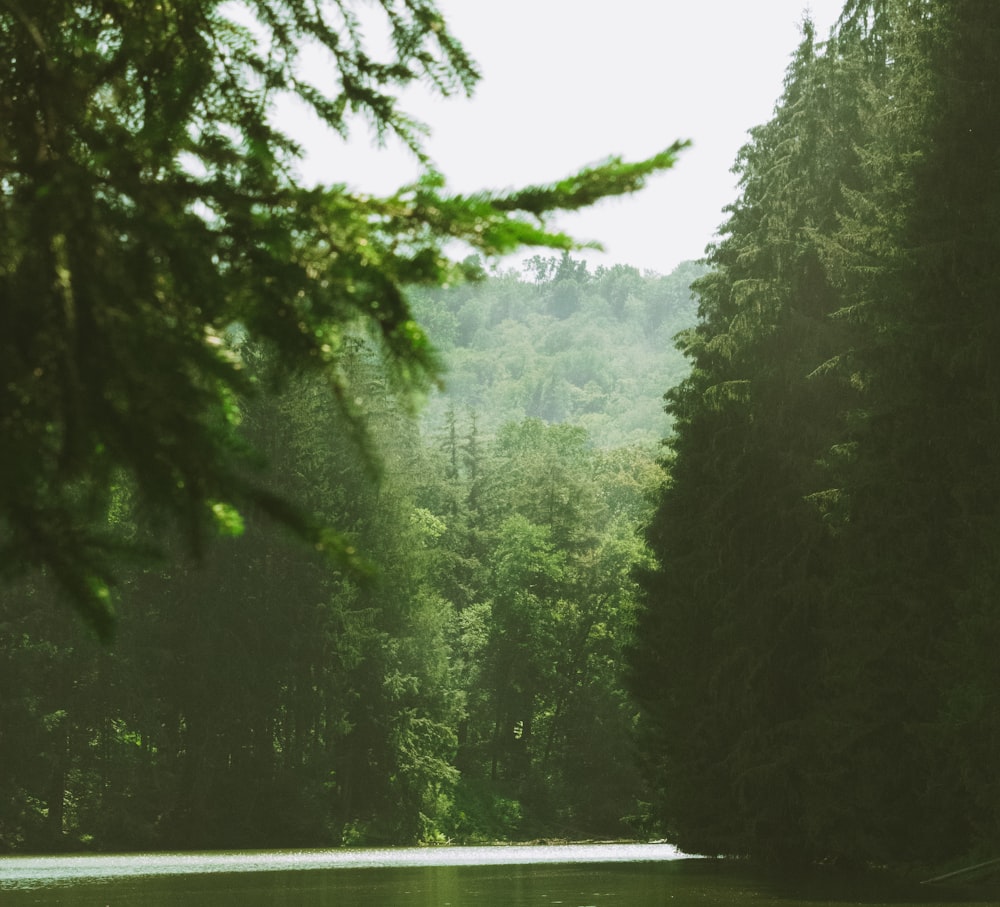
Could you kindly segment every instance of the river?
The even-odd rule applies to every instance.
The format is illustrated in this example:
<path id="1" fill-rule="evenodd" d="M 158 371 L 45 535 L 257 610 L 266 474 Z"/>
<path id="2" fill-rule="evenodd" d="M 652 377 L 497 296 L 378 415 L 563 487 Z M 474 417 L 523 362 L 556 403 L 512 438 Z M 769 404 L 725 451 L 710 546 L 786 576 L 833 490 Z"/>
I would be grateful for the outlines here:
<path id="1" fill-rule="evenodd" d="M 687 858 L 666 844 L 455 847 L 302 851 L 0 857 L 0 903 L 5 907 L 24 905 L 59 905 L 63 907 L 109 907 L 114 904 L 147 907 L 254 907 L 267 904 L 288 907 L 598 907 L 772 907 L 807 904 L 813 907 L 940 905 L 998 903 L 967 892 L 964 900 L 954 900 L 960 893 L 922 886 L 901 890 L 878 880 L 809 875 L 794 878 L 761 876 L 737 864 Z"/>

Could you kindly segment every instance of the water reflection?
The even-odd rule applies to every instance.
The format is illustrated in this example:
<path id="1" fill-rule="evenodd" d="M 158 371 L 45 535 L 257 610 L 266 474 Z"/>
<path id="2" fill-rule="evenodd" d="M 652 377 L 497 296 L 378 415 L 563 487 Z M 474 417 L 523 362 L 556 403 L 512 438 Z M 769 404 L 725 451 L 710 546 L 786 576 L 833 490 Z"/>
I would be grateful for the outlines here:
<path id="1" fill-rule="evenodd" d="M 0 858 L 0 903 L 5 907 L 35 905 L 69 907 L 111 907 L 116 904 L 149 907 L 265 907 L 556 907 L 795 907 L 844 907 L 848 905 L 948 907 L 963 903 L 995 906 L 999 901 L 967 890 L 946 892 L 918 886 L 902 889 L 877 878 L 809 874 L 798 878 L 761 876 L 739 864 L 682 858 L 671 846 L 637 845 L 448 848 L 56 857 Z"/>

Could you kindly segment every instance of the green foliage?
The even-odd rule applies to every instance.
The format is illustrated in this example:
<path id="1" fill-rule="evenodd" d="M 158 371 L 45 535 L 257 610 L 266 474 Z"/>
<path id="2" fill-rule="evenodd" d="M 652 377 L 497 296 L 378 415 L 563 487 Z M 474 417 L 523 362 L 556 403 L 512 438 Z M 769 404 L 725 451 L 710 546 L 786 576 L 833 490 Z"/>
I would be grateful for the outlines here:
<path id="1" fill-rule="evenodd" d="M 54 588 L 27 583 L 7 587 L 0 599 L 0 681 L 14 693 L 0 702 L 2 779 L 0 847 L 7 849 L 308 846 L 513 838 L 531 834 L 622 834 L 642 792 L 632 752 L 633 710 L 622 690 L 622 651 L 630 637 L 636 590 L 630 570 L 648 557 L 635 529 L 646 514 L 656 464 L 640 447 L 598 453 L 580 428 L 531 421 L 506 427 L 491 441 L 455 418 L 445 438 L 422 441 L 403 401 L 388 392 L 384 369 L 370 346 L 359 338 L 340 362 L 357 406 L 346 413 L 327 385 L 307 375 L 289 382 L 282 393 L 249 396 L 237 405 L 240 437 L 275 465 L 268 491 L 322 524 L 337 517 L 344 543 L 391 570 L 334 572 L 320 552 L 305 550 L 258 510 L 243 509 L 243 533 L 217 541 L 197 561 L 185 556 L 183 537 L 164 538 L 172 557 L 160 568 L 133 567 L 121 581 L 133 605 L 122 614 L 115 647 L 99 647 L 53 609 Z M 245 342 L 238 351 L 250 379 L 268 384 L 275 361 L 260 348 Z M 142 541 L 126 495 L 119 502 L 119 518 Z"/>
<path id="2" fill-rule="evenodd" d="M 653 447 L 669 426 L 662 413 L 662 388 L 680 380 L 687 368 L 681 355 L 672 349 L 673 334 L 692 325 L 696 308 L 689 286 L 706 271 L 703 266 L 687 262 L 666 277 L 646 273 L 621 265 L 589 272 L 586 263 L 568 256 L 545 258 L 537 255 L 527 263 L 525 278 L 510 272 L 496 275 L 481 283 L 433 291 L 411 292 L 415 314 L 447 361 L 443 393 L 431 395 L 423 420 L 428 431 L 438 431 L 449 412 L 476 413 L 481 431 L 494 435 L 504 423 L 532 418 L 581 426 L 602 449 L 638 443 Z"/>
<path id="3" fill-rule="evenodd" d="M 470 844 L 479 843 L 491 844 L 502 840 L 517 840 L 523 826 L 523 812 L 520 801 L 506 797 L 497 792 L 496 786 L 482 779 L 463 780 L 456 789 L 454 799 L 444 817 L 443 829 L 448 841 L 459 841 Z"/>
<path id="4" fill-rule="evenodd" d="M 465 698 L 456 763 L 462 775 L 447 825 L 449 837 L 471 840 L 518 833 L 522 836 L 625 834 L 642 792 L 633 747 L 634 713 L 622 686 L 623 651 L 631 638 L 636 587 L 631 572 L 648 557 L 635 529 L 648 514 L 648 500 L 657 477 L 652 455 L 637 447 L 605 452 L 595 449 L 582 429 L 532 420 L 504 425 L 494 441 L 482 443 L 471 433 L 463 449 L 460 425 L 453 416 L 438 455 L 442 464 L 434 472 L 447 482 L 428 486 L 425 493 L 448 525 L 440 543 L 452 552 L 437 580 L 458 605 L 453 638 L 453 664 Z M 517 827 L 508 827 L 508 802 L 519 804 Z"/>
<path id="5" fill-rule="evenodd" d="M 246 402 L 241 414 L 241 431 L 281 467 L 282 484 L 268 489 L 323 521 L 336 513 L 357 546 L 396 568 L 361 585 L 281 534 L 257 512 L 248 512 L 244 534 L 213 546 L 196 565 L 179 552 L 169 569 L 130 571 L 122 583 L 135 604 L 122 616 L 115 650 L 77 647 L 51 607 L 51 588 L 3 596 L 5 681 L 25 695 L 7 704 L 5 725 L 22 744 L 5 754 L 13 803 L 40 802 L 35 818 L 13 809 L 0 810 L 4 846 L 133 848 L 137 846 L 203 847 L 332 844 L 362 828 L 371 839 L 414 840 L 436 799 L 452 787 L 458 701 L 447 657 L 451 609 L 425 585 L 425 559 L 415 554 L 433 536 L 434 522 L 411 520 L 407 497 L 379 484 L 351 430 L 354 419 L 340 412 L 322 385 L 302 378 L 285 394 Z M 405 421 L 359 355 L 351 368 L 351 386 L 366 404 L 369 444 L 377 447 L 390 427 L 398 434 Z M 20 615 L 32 595 L 47 621 L 30 623 Z M 267 367 L 248 348 L 243 356 L 259 376 Z"/>
<path id="6" fill-rule="evenodd" d="M 659 563 L 644 579 L 645 604 L 632 663 L 634 690 L 644 707 L 646 745 L 663 828 L 685 849 L 786 861 L 913 864 L 990 851 L 998 839 L 995 785 L 968 767 L 991 751 L 994 727 L 980 707 L 996 699 L 996 674 L 985 676 L 979 639 L 995 636 L 995 466 L 986 451 L 1000 436 L 994 404 L 997 372 L 985 350 L 994 343 L 997 184 L 995 127 L 997 72 L 987 47 L 998 37 L 997 11 L 982 4 L 928 0 L 918 3 L 850 3 L 830 40 L 819 46 L 808 23 L 772 121 L 755 129 L 736 163 L 742 190 L 710 260 L 715 270 L 698 283 L 701 322 L 680 339 L 693 373 L 667 395 L 674 421 L 664 491 L 648 537 Z M 976 731 L 967 722 L 973 713 L 985 721 Z"/>
<path id="7" fill-rule="evenodd" d="M 269 492 L 233 422 L 232 402 L 254 389 L 225 339 L 234 330 L 271 349 L 279 372 L 317 376 L 350 401 L 341 363 L 360 322 L 397 386 L 423 388 L 437 376 L 437 362 L 402 293 L 404 285 L 449 283 L 470 273 L 444 252 L 455 239 L 488 256 L 528 243 L 567 250 L 573 240 L 546 230 L 545 215 L 639 188 L 650 175 L 671 166 L 680 145 L 633 165 L 611 160 L 550 186 L 465 197 L 450 195 L 420 149 L 421 130 L 396 105 L 399 90 L 420 80 L 441 94 L 470 91 L 479 74 L 431 2 L 382 1 L 375 10 L 387 26 L 392 51 L 381 59 L 366 46 L 354 3 L 325 4 L 313 9 L 289 0 L 222 4 L 214 0 L 178 0 L 169 4 L 51 1 L 38 8 L 11 0 L 0 5 L 0 101 L 7 126 L 0 142 L 0 440 L 0 566 L 5 574 L 41 568 L 56 580 L 101 636 L 109 636 L 114 620 L 110 595 L 130 534 L 108 517 L 116 487 L 126 486 L 136 502 L 132 520 L 148 528 L 174 523 L 197 555 L 214 529 L 213 508 L 261 510 L 343 561 L 351 560 L 344 541 Z M 372 198 L 339 186 L 304 187 L 293 176 L 299 148 L 271 122 L 272 109 L 288 93 L 300 99 L 336 134 L 360 116 L 380 135 L 399 136 L 426 165 L 421 179 L 386 198 Z M 306 81 L 297 64 L 306 46 L 326 57 L 321 85 Z"/>

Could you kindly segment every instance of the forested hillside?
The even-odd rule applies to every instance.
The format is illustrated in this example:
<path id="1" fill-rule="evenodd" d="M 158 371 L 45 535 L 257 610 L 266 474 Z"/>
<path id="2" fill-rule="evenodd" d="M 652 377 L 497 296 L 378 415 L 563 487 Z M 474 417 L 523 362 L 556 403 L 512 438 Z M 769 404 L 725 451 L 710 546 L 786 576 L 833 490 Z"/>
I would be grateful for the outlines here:
<path id="1" fill-rule="evenodd" d="M 414 312 L 447 362 L 443 394 L 433 395 L 422 419 L 429 430 L 438 430 L 450 411 L 474 415 L 480 430 L 491 436 L 506 422 L 532 418 L 581 426 L 595 445 L 606 448 L 638 443 L 652 448 L 667 434 L 669 423 L 663 412 L 663 393 L 685 375 L 689 366 L 674 345 L 674 336 L 695 322 L 696 303 L 690 286 L 707 268 L 689 261 L 667 276 L 640 273 L 637 269 L 621 265 L 589 271 L 585 262 L 565 254 L 560 257 L 533 257 L 521 275 L 510 270 L 483 282 L 414 294 Z"/>
<path id="2" fill-rule="evenodd" d="M 457 333 L 441 344 L 446 375 L 456 374 L 455 390 L 422 429 L 388 379 L 384 362 L 362 330 L 346 341 L 338 365 L 349 403 L 313 376 L 288 377 L 268 350 L 236 330 L 227 339 L 251 386 L 269 390 L 234 402 L 240 438 L 270 465 L 267 494 L 297 506 L 317 525 L 337 525 L 342 567 L 304 547 L 262 510 L 219 508 L 215 518 L 225 535 L 191 558 L 181 534 L 142 526 L 140 497 L 122 483 L 110 520 L 138 551 L 166 548 L 163 567 L 137 562 L 121 574 L 118 639 L 108 648 L 94 642 L 82 624 L 67 621 L 53 584 L 36 578 L 0 588 L 0 849 L 279 846 L 629 835 L 649 829 L 635 743 L 635 708 L 625 691 L 624 664 L 634 625 L 637 590 L 633 574 L 649 557 L 640 535 L 660 478 L 650 433 L 635 430 L 642 411 L 658 406 L 662 379 L 640 373 L 668 331 L 694 322 L 687 281 L 704 270 L 689 265 L 667 279 L 618 268 L 590 275 L 580 263 L 538 259 L 532 280 L 508 275 L 415 301 L 431 335 L 445 337 L 439 325 L 478 323 L 465 345 Z M 518 406 L 523 388 L 593 389 L 589 406 L 557 413 Z M 493 369 L 479 396 L 461 380 L 480 366 Z M 559 290 L 579 303 L 553 313 L 550 302 Z M 575 414 L 583 425 L 532 418 Z M 587 435 L 587 422 L 603 431 L 603 448 Z M 610 446 L 622 434 L 645 443 Z M 586 369 L 562 371 L 578 355 Z M 503 399 L 509 408 L 493 413 L 490 401 Z M 573 328 L 589 339 L 572 345 Z"/>
<path id="3" fill-rule="evenodd" d="M 1000 368 L 1000 254 L 1000 5 L 966 0 L 851 0 L 830 40 L 820 43 L 808 24 L 772 120 L 754 130 L 737 163 L 742 191 L 710 260 L 714 270 L 698 283 L 702 318 L 681 340 L 693 373 L 668 394 L 675 430 L 668 459 L 670 478 L 648 536 L 660 566 L 644 580 L 646 602 L 633 661 L 633 685 L 647 714 L 645 744 L 659 794 L 658 813 L 682 849 L 768 858 L 902 865 L 1000 853 L 1000 794 L 995 775 L 1000 724 L 998 565 L 1000 561 Z"/>

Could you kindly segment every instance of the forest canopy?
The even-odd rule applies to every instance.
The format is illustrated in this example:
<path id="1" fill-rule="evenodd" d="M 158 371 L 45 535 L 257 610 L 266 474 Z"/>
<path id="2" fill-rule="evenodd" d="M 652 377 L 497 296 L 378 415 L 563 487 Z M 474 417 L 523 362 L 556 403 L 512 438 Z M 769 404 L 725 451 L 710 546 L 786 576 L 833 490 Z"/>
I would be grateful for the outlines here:
<path id="1" fill-rule="evenodd" d="M 445 288 L 419 288 L 409 293 L 413 311 L 447 365 L 440 389 L 434 391 L 420 411 L 421 423 L 431 431 L 440 426 L 451 412 L 475 417 L 480 433 L 493 436 L 505 423 L 534 417 L 549 423 L 568 423 L 585 429 L 592 443 L 606 449 L 639 444 L 654 452 L 670 426 L 663 410 L 663 389 L 679 382 L 688 371 L 687 361 L 673 345 L 674 335 L 694 324 L 697 306 L 690 284 L 707 271 L 704 265 L 685 261 L 668 275 L 645 273 L 623 264 L 589 270 L 586 262 L 567 254 L 531 257 L 519 273 L 509 269 L 484 281 Z"/>
<path id="2" fill-rule="evenodd" d="M 237 525 L 236 511 L 249 507 L 280 521 L 345 563 L 357 559 L 345 537 L 292 508 L 260 483 L 255 458 L 237 432 L 239 401 L 260 389 L 233 349 L 233 336 L 268 346 L 275 360 L 268 377 L 279 384 L 292 375 L 312 375 L 326 383 L 334 403 L 350 413 L 356 398 L 342 365 L 356 335 L 371 339 L 395 385 L 419 387 L 437 376 L 436 360 L 403 295 L 406 285 L 450 283 L 466 275 L 444 250 L 454 241 L 490 257 L 527 244 L 569 250 L 574 241 L 546 228 L 546 215 L 638 189 L 650 175 L 671 167 L 681 143 L 636 164 L 612 158 L 553 183 L 509 192 L 451 195 L 420 147 L 421 130 L 397 105 L 399 90 L 418 80 L 442 95 L 472 91 L 479 72 L 429 0 L 384 0 L 374 6 L 390 36 L 390 55 L 382 59 L 366 44 L 356 3 L 328 3 L 313 8 L 288 0 L 177 0 L 168 4 L 5 0 L 0 5 L 0 104 L 7 126 L 0 140 L 0 568 L 4 577 L 39 568 L 58 583 L 97 631 L 106 637 L 114 624 L 110 592 L 122 557 L 140 552 L 129 526 L 176 527 L 196 552 L 216 530 Z M 296 95 L 340 136 L 358 119 L 401 139 L 425 165 L 421 178 L 384 199 L 353 192 L 346 173 L 329 186 L 302 186 L 293 177 L 298 145 L 271 123 L 273 107 L 288 93 Z M 324 50 L 328 67 L 321 83 L 306 81 L 297 65 L 301 46 Z"/>

